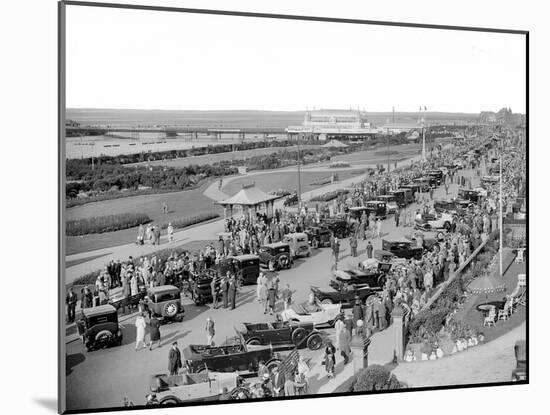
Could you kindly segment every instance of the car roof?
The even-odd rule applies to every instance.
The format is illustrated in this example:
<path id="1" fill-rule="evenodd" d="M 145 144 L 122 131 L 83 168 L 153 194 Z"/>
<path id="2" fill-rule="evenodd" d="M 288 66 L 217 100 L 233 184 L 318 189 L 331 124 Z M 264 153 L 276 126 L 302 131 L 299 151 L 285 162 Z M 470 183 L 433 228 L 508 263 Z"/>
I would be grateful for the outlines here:
<path id="1" fill-rule="evenodd" d="M 275 248 L 283 246 L 289 246 L 288 243 L 282 242 L 276 242 L 274 243 L 263 245 L 265 247 Z"/>
<path id="2" fill-rule="evenodd" d="M 286 237 L 301 237 L 308 236 L 304 233 L 299 232 L 295 232 L 293 233 L 289 233 L 283 236 Z"/>
<path id="3" fill-rule="evenodd" d="M 171 285 L 163 285 L 161 286 L 153 287 L 148 290 L 148 293 L 153 295 L 156 294 L 169 291 L 174 291 L 174 290 L 178 291 L 180 290 L 176 287 Z"/>
<path id="4" fill-rule="evenodd" d="M 257 259 L 259 260 L 259 256 L 251 254 L 242 254 L 244 255 L 233 256 L 234 259 L 242 260 L 246 260 Z"/>
<path id="5" fill-rule="evenodd" d="M 104 304 L 106 305 L 102 305 L 90 308 L 84 308 L 83 307 L 82 312 L 85 317 L 93 317 L 98 315 L 102 315 L 112 313 L 116 313 L 117 311 L 115 307 L 109 304 Z"/>
<path id="6" fill-rule="evenodd" d="M 371 200 L 366 202 L 367 204 L 370 203 L 386 203 L 385 201 L 379 200 Z"/>

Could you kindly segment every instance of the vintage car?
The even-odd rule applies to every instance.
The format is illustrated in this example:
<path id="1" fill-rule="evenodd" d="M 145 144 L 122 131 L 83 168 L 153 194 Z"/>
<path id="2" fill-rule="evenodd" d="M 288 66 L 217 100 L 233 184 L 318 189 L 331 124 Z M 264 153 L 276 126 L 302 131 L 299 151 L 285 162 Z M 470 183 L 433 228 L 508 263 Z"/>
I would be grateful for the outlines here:
<path id="1" fill-rule="evenodd" d="M 306 233 L 294 233 L 286 234 L 283 238 L 283 242 L 288 244 L 290 248 L 290 253 L 292 258 L 302 257 L 304 256 L 309 257 L 311 254 L 311 249 L 308 241 L 308 237 Z"/>
<path id="2" fill-rule="evenodd" d="M 190 289 L 191 297 L 196 305 L 200 305 L 212 302 L 213 298 L 212 297 L 211 283 L 214 278 L 218 278 L 220 272 L 215 268 L 211 268 L 204 270 L 198 274 L 191 275 L 190 285 Z M 219 288 L 220 280 L 218 279 L 218 283 L 215 285 Z"/>
<path id="3" fill-rule="evenodd" d="M 458 199 L 467 200 L 471 202 L 476 203 L 480 200 L 480 196 L 479 192 L 475 190 L 465 189 L 459 189 L 458 192 Z"/>
<path id="4" fill-rule="evenodd" d="M 434 169 L 436 170 L 431 170 L 427 171 L 426 175 L 436 180 L 436 184 L 439 185 L 442 183 L 444 174 L 442 173 L 444 172 L 438 169 Z"/>
<path id="5" fill-rule="evenodd" d="M 280 318 L 285 322 L 304 324 L 310 323 L 317 327 L 325 326 L 332 327 L 341 312 L 341 304 L 319 303 L 312 308 L 307 304 L 294 304 L 280 313 Z"/>
<path id="6" fill-rule="evenodd" d="M 447 231 L 451 229 L 453 221 L 453 215 L 449 213 L 445 212 L 437 212 L 434 214 L 421 214 L 419 213 L 415 219 L 415 229 L 428 230 L 443 229 L 447 230 Z"/>
<path id="7" fill-rule="evenodd" d="M 427 249 L 425 250 L 431 251 L 440 241 L 444 240 L 446 233 L 442 231 L 434 232 L 427 232 L 415 231 L 404 235 L 404 239 L 405 238 L 413 242 L 418 248 L 419 244 L 418 238 L 420 238 L 422 242 L 422 248 Z"/>
<path id="8" fill-rule="evenodd" d="M 492 175 L 490 176 L 484 176 L 481 178 L 481 182 L 482 186 L 486 186 L 498 183 L 500 179 L 500 175 Z"/>
<path id="9" fill-rule="evenodd" d="M 260 361 L 264 361 L 269 369 L 279 364 L 280 360 L 279 356 L 275 354 L 270 346 L 257 346 L 238 343 L 229 345 L 220 346 L 198 345 L 189 345 L 182 350 L 182 358 L 189 373 L 198 373 L 207 371 L 224 372 L 255 373 L 258 369 L 258 365 Z"/>
<path id="10" fill-rule="evenodd" d="M 218 401 L 224 388 L 228 391 L 231 400 L 244 398 L 247 399 L 251 398 L 249 391 L 245 388 L 241 386 L 243 380 L 237 373 L 227 373 L 211 372 L 210 371 L 203 373 L 187 373 L 176 375 L 159 374 L 151 376 L 150 381 L 150 391 L 155 394 L 160 405 L 171 405 L 186 402 L 195 402 Z"/>
<path id="11" fill-rule="evenodd" d="M 397 211 L 398 207 L 398 206 L 395 195 L 391 194 L 387 195 L 381 195 L 377 196 L 378 199 L 386 203 L 386 211 L 387 215 L 393 214 Z"/>
<path id="12" fill-rule="evenodd" d="M 330 304 L 340 304 L 344 308 L 349 308 L 353 306 L 357 296 L 362 303 L 369 297 L 379 291 L 377 287 L 374 288 L 366 284 L 363 285 L 359 284 L 343 284 L 340 289 L 332 291 L 322 291 L 317 287 L 311 287 L 311 291 L 320 302 L 325 305 Z"/>
<path id="13" fill-rule="evenodd" d="M 424 193 L 429 191 L 433 184 L 435 187 L 436 180 L 426 176 L 418 178 L 412 180 L 412 183 L 418 187 L 417 191 L 421 193 Z M 407 186 L 402 186 L 405 187 L 409 187 Z"/>
<path id="14" fill-rule="evenodd" d="M 219 276 L 225 276 L 229 270 L 243 285 L 256 284 L 260 271 L 260 260 L 259 256 L 250 254 L 243 254 L 245 255 L 232 256 L 221 260 L 217 266 Z"/>
<path id="15" fill-rule="evenodd" d="M 147 291 L 147 306 L 152 315 L 158 318 L 161 323 L 176 321 L 180 322 L 183 321 L 184 313 L 184 308 L 181 302 L 181 292 L 177 287 L 169 285 L 165 285 L 161 286 L 153 287 Z"/>
<path id="16" fill-rule="evenodd" d="M 124 296 L 122 291 L 112 295 L 109 299 L 108 303 L 117 309 L 117 310 L 124 306 L 125 307 L 137 307 L 142 300 L 143 300 L 146 295 L 146 291 L 145 286 L 141 286 L 138 293 L 134 295 L 127 297 Z"/>
<path id="17" fill-rule="evenodd" d="M 377 263 L 376 267 L 369 267 L 365 266 L 364 262 L 359 263 L 357 269 L 343 269 L 334 271 L 329 285 L 336 290 L 340 290 L 343 286 L 343 284 L 364 286 L 362 285 L 367 285 L 374 289 L 381 289 L 384 287 L 386 280 L 386 275 L 391 268 L 391 264 L 387 263 L 382 263 L 376 260 L 373 260 Z"/>
<path id="18" fill-rule="evenodd" d="M 412 258 L 417 259 L 421 259 L 423 251 L 423 248 L 415 246 L 417 245 L 410 240 L 404 239 L 387 240 L 383 239 L 382 242 L 382 250 L 387 251 L 395 255 L 396 257 L 408 259 Z"/>
<path id="19" fill-rule="evenodd" d="M 527 349 L 525 340 L 517 340 L 514 347 L 514 352 L 516 360 L 516 367 L 512 373 L 511 380 L 514 382 L 527 380 L 527 359 L 526 357 Z"/>
<path id="20" fill-rule="evenodd" d="M 107 347 L 111 345 L 115 345 L 120 346 L 123 338 L 121 328 L 118 322 L 118 313 L 116 308 L 111 305 L 107 304 L 91 308 L 86 308 L 82 309 L 82 318 L 78 320 L 76 324 L 78 332 L 85 347 L 87 352 L 97 349 Z"/>
<path id="21" fill-rule="evenodd" d="M 336 238 L 342 239 L 348 236 L 350 231 L 350 227 L 347 221 L 343 218 L 337 217 L 332 218 L 326 218 L 322 221 L 322 225 L 329 229 Z"/>
<path id="22" fill-rule="evenodd" d="M 282 242 L 277 242 L 269 244 L 260 247 L 259 257 L 261 266 L 267 267 L 271 271 L 286 269 L 290 269 L 292 265 L 292 257 L 289 244 Z"/>
<path id="23" fill-rule="evenodd" d="M 412 189 L 404 187 L 393 191 L 391 193 L 395 199 L 396 203 L 399 207 L 405 207 L 410 204 L 414 201 L 414 197 Z"/>
<path id="24" fill-rule="evenodd" d="M 298 203 L 298 195 L 296 191 L 286 197 L 283 203 L 284 206 L 292 206 Z"/>
<path id="25" fill-rule="evenodd" d="M 315 249 L 321 247 L 330 247 L 331 237 L 332 237 L 332 233 L 328 227 L 324 226 L 314 226 L 306 229 L 305 232 L 308 237 L 308 242 L 311 247 Z"/>
<path id="26" fill-rule="evenodd" d="M 307 347 L 311 350 L 318 350 L 323 343 L 323 339 L 320 333 L 314 328 L 314 324 L 309 322 L 277 321 L 272 323 L 242 323 L 235 327 L 237 333 L 247 345 L 272 345 L 275 347 L 281 346 L 285 347 L 290 346 L 291 348 L 298 347 Z"/>

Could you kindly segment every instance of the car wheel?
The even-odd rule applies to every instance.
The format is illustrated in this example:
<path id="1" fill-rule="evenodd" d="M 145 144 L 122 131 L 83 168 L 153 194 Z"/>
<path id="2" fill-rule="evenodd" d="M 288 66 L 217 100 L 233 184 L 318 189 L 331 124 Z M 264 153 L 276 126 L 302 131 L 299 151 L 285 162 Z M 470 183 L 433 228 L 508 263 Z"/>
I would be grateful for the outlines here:
<path id="1" fill-rule="evenodd" d="M 96 334 L 95 339 L 96 342 L 105 342 L 109 340 L 113 335 L 109 330 L 101 330 Z"/>
<path id="2" fill-rule="evenodd" d="M 309 338 L 307 342 L 307 347 L 311 350 L 319 350 L 322 344 L 322 337 L 318 334 L 314 334 L 309 337 Z"/>
<path id="3" fill-rule="evenodd" d="M 177 303 L 172 301 L 167 303 L 163 306 L 162 312 L 164 316 L 171 317 L 175 317 L 178 312 L 178 305 Z"/>
<path id="4" fill-rule="evenodd" d="M 248 341 L 245 343 L 248 345 L 259 345 L 261 344 L 259 340 L 257 339 L 252 339 Z"/>
<path id="5" fill-rule="evenodd" d="M 278 264 L 279 268 L 289 268 L 290 264 L 290 260 L 288 256 L 284 255 L 281 255 L 278 260 Z"/>
<path id="6" fill-rule="evenodd" d="M 160 405 L 175 405 L 183 402 L 175 396 L 165 396 L 167 397 L 163 397 L 159 402 Z"/>
<path id="7" fill-rule="evenodd" d="M 321 302 L 321 304 L 329 305 L 334 303 L 333 302 L 331 299 L 327 298 L 325 300 L 324 298 Z"/>
<path id="8" fill-rule="evenodd" d="M 296 346 L 300 345 L 307 336 L 307 331 L 303 328 L 298 328 L 293 331 L 293 332 L 291 337 L 292 341 Z"/>

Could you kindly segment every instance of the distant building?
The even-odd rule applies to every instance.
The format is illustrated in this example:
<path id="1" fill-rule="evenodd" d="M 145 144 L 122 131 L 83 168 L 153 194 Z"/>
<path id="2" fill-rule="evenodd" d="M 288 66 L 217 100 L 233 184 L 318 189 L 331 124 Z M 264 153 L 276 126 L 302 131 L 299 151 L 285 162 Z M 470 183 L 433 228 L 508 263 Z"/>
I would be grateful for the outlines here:
<path id="1" fill-rule="evenodd" d="M 480 113 L 479 122 L 483 124 L 493 124 L 497 123 L 506 124 L 511 124 L 518 125 L 525 124 L 526 119 L 524 114 L 515 113 L 514 114 L 510 108 L 501 108 L 497 113 L 489 111 L 484 111 Z"/>
<path id="2" fill-rule="evenodd" d="M 324 141 L 328 139 L 366 139 L 380 132 L 378 129 L 372 127 L 368 121 L 365 113 L 357 110 L 316 110 L 306 112 L 304 119 L 303 124 L 299 126 L 291 126 L 287 127 L 286 132 L 291 136 L 297 136 L 315 138 Z"/>

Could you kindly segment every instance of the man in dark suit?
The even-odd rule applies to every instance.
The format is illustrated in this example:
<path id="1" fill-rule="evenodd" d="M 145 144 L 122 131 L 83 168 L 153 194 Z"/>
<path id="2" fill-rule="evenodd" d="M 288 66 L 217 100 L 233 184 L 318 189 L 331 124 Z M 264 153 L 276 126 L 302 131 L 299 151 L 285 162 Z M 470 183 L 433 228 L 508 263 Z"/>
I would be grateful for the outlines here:
<path id="1" fill-rule="evenodd" d="M 177 342 L 173 342 L 171 348 L 169 352 L 169 361 L 168 368 L 170 375 L 177 375 L 178 371 L 182 366 L 181 356 L 181 352 L 177 346 Z"/>
<path id="2" fill-rule="evenodd" d="M 78 299 L 77 295 L 74 292 L 72 288 L 69 288 L 66 298 L 67 309 L 68 321 L 70 323 L 74 322 L 75 318 L 75 312 L 76 306 Z"/>
<path id="3" fill-rule="evenodd" d="M 280 373 L 279 372 L 278 367 L 274 367 L 272 371 L 271 380 L 271 382 L 273 390 L 273 396 L 284 396 L 284 385 L 285 381 L 284 376 Z"/>
<path id="4" fill-rule="evenodd" d="M 117 286 L 120 286 L 121 284 L 121 264 L 120 259 L 117 259 L 117 260 L 114 265 L 114 280 Z"/>
<path id="5" fill-rule="evenodd" d="M 235 309 L 236 303 L 236 282 L 234 276 L 231 276 L 231 278 L 229 282 L 228 291 L 229 306 L 231 310 Z"/>

